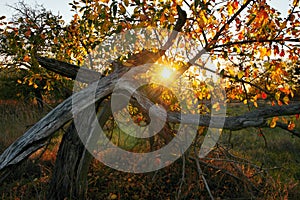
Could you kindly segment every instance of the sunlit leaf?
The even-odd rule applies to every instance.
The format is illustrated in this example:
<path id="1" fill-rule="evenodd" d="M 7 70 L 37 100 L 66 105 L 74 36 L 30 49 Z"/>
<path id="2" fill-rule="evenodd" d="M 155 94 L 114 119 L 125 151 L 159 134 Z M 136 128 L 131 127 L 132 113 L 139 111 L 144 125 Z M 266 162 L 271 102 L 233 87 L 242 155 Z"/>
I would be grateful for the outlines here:
<path id="1" fill-rule="evenodd" d="M 240 79 L 244 76 L 244 72 L 243 71 L 239 71 L 238 74 L 238 78 Z"/>
<path id="2" fill-rule="evenodd" d="M 275 128 L 278 120 L 278 117 L 273 117 L 270 123 L 270 128 Z"/>
<path id="3" fill-rule="evenodd" d="M 267 94 L 264 92 L 262 92 L 261 95 L 262 99 L 266 99 L 267 98 Z"/>
<path id="4" fill-rule="evenodd" d="M 295 123 L 294 122 L 290 122 L 288 125 L 288 130 L 294 130 L 295 126 Z"/>
<path id="5" fill-rule="evenodd" d="M 289 100 L 290 101 L 288 96 L 285 96 L 283 99 L 283 101 L 285 104 L 289 104 Z"/>
<path id="6" fill-rule="evenodd" d="M 27 55 L 26 55 L 23 57 L 23 61 L 28 62 L 30 61 L 30 57 Z"/>

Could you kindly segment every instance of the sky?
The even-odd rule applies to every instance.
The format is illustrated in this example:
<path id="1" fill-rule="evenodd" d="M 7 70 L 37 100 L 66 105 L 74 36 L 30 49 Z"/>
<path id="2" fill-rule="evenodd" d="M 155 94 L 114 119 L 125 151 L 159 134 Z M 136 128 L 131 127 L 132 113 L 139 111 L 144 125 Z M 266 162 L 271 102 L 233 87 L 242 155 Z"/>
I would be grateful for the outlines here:
<path id="1" fill-rule="evenodd" d="M 24 0 L 25 3 L 31 5 L 35 5 L 36 3 L 44 5 L 45 8 L 50 10 L 55 14 L 61 14 L 66 22 L 68 22 L 71 20 L 73 13 L 69 10 L 71 9 L 70 5 L 67 4 L 73 0 L 38 0 L 40 1 L 34 0 Z M 268 0 L 267 3 L 270 3 L 271 6 L 279 10 L 283 15 L 282 17 L 286 17 L 289 4 L 292 0 Z M 10 4 L 8 5 L 13 5 L 19 1 L 21 0 L 1 0 L 0 5 L 0 16 L 4 15 L 8 17 L 11 17 L 13 10 L 6 5 Z"/>
<path id="2" fill-rule="evenodd" d="M 63 18 L 66 22 L 70 21 L 73 14 L 70 10 L 72 8 L 71 7 L 68 3 L 72 2 L 72 0 L 23 0 L 25 4 L 31 5 L 33 6 L 37 4 L 42 4 L 47 10 L 51 10 L 53 13 L 54 14 L 58 14 L 58 13 L 63 16 Z M 1 0 L 0 5 L 0 16 L 4 15 L 8 17 L 11 17 L 13 12 L 13 9 L 10 8 L 6 5 L 13 5 L 21 0 Z"/>

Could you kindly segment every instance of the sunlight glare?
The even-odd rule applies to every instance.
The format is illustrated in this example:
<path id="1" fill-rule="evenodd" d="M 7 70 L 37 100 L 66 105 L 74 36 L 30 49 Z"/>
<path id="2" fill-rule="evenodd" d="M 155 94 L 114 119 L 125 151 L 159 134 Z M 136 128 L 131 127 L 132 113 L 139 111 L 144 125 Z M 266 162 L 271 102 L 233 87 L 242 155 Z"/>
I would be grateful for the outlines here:
<path id="1" fill-rule="evenodd" d="M 164 70 L 161 71 L 161 77 L 165 79 L 170 79 L 173 72 L 172 69 L 166 67 L 162 69 Z"/>

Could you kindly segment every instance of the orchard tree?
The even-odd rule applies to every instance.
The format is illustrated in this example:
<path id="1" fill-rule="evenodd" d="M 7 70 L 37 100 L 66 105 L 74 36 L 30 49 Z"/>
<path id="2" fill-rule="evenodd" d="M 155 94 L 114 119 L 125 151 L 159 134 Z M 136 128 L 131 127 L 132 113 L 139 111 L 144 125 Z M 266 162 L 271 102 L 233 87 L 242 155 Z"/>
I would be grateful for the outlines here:
<path id="1" fill-rule="evenodd" d="M 64 101 L 27 132 L 1 155 L 0 170 L 16 164 L 43 146 L 44 142 L 58 129 L 71 120 L 81 118 L 80 128 L 92 122 L 84 114 L 95 102 L 85 98 L 94 94 L 101 127 L 114 130 L 115 124 L 110 107 L 111 95 L 120 77 L 130 70 L 146 64 L 162 64 L 170 66 L 176 73 L 175 80 L 181 76 L 191 84 L 192 97 L 186 97 L 189 102 L 203 102 L 191 112 L 183 114 L 186 120 L 182 123 L 181 108 L 172 91 L 159 85 L 150 84 L 133 93 L 127 108 L 133 121 L 138 125 L 151 123 L 149 109 L 156 104 L 160 104 L 165 108 L 167 121 L 158 135 L 151 139 L 149 144 L 151 150 L 167 144 L 178 134 L 178 124 L 185 123 L 199 125 L 198 134 L 201 136 L 205 135 L 205 127 L 210 127 L 237 130 L 249 127 L 256 127 L 260 130 L 264 127 L 273 128 L 277 126 L 290 132 L 295 136 L 300 137 L 295 121 L 299 118 L 300 103 L 296 98 L 299 88 L 299 54 L 300 18 L 299 0 L 294 0 L 290 3 L 288 16 L 283 16 L 265 0 L 189 1 L 149 1 L 145 0 L 107 1 L 74 1 L 70 3 L 75 13 L 69 25 L 65 26 L 63 34 L 53 34 L 49 41 L 53 42 L 54 48 L 58 53 L 57 59 L 71 63 L 67 64 L 56 60 L 39 57 L 43 54 L 32 53 L 31 59 L 36 60 L 41 66 L 73 79 L 79 80 L 90 85 Z M 91 125 L 81 141 L 77 134 L 78 126 L 73 122 L 63 138 L 58 155 L 49 192 L 49 198 L 54 199 L 65 197 L 81 198 L 86 196 L 86 179 L 88 167 L 93 156 L 84 149 L 93 130 Z M 213 102 L 209 105 L 204 103 L 221 94 L 212 90 L 212 83 L 200 79 L 199 69 L 202 74 L 213 72 L 219 76 L 226 92 L 226 103 L 241 102 L 249 111 L 237 116 L 226 116 L 224 126 L 217 123 L 219 118 L 209 115 L 225 106 L 220 102 Z M 164 31 L 158 32 L 157 38 L 153 37 L 148 46 L 149 40 L 123 37 L 131 30 L 171 30 L 163 37 Z M 180 45 L 183 50 L 197 52 L 182 60 L 180 52 L 174 52 L 173 45 Z M 194 157 L 200 177 L 202 177 L 208 192 L 212 198 L 210 190 L 199 166 L 199 157 L 195 153 Z M 208 55 L 217 67 L 211 68 L 203 64 L 202 55 Z M 179 39 L 181 34 L 193 41 L 195 48 L 189 43 L 180 43 Z M 145 73 L 145 79 L 155 78 L 155 73 Z M 155 117 L 160 120 L 163 113 L 156 109 Z M 116 36 L 118 40 L 112 44 L 107 42 Z M 85 64 L 85 69 L 75 66 Z M 199 114 L 199 121 L 194 119 Z M 107 58 L 113 58 L 108 63 Z M 48 52 L 48 48 L 41 51 Z M 78 78 L 77 73 L 83 75 Z M 200 143 L 197 139 L 194 144 Z M 59 46 L 55 45 L 59 40 Z M 286 116 L 291 117 L 287 121 Z"/>
<path id="2" fill-rule="evenodd" d="M 27 99 L 35 98 L 42 109 L 43 103 L 43 96 L 59 98 L 64 98 L 67 96 L 66 91 L 70 89 L 71 84 L 64 78 L 57 74 L 51 73 L 40 67 L 36 59 L 37 54 L 55 58 L 59 56 L 59 50 L 61 45 L 56 37 L 63 34 L 64 30 L 63 28 L 64 23 L 60 16 L 57 16 L 48 11 L 41 5 L 37 5 L 33 8 L 22 1 L 10 7 L 15 11 L 12 20 L 6 20 L 5 16 L 1 17 L 1 43 L 0 52 L 2 60 L 0 65 L 3 70 L 6 69 L 6 71 L 19 74 L 19 78 L 16 83 L 18 83 L 23 90 L 17 94 L 20 98 Z"/>

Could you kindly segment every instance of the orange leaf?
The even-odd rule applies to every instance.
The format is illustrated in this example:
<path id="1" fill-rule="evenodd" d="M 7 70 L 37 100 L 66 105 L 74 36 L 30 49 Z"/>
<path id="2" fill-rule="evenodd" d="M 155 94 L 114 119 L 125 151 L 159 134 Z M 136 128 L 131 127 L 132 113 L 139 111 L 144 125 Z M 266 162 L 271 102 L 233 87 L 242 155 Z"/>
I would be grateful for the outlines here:
<path id="1" fill-rule="evenodd" d="M 288 126 L 288 130 L 293 130 L 295 127 L 295 123 L 291 122 L 290 122 Z"/>
<path id="2" fill-rule="evenodd" d="M 239 4 L 238 1 L 234 1 L 233 4 L 234 9 L 237 9 Z"/>
<path id="3" fill-rule="evenodd" d="M 23 59 L 25 62 L 29 62 L 30 61 L 30 57 L 27 55 L 25 55 Z"/>

